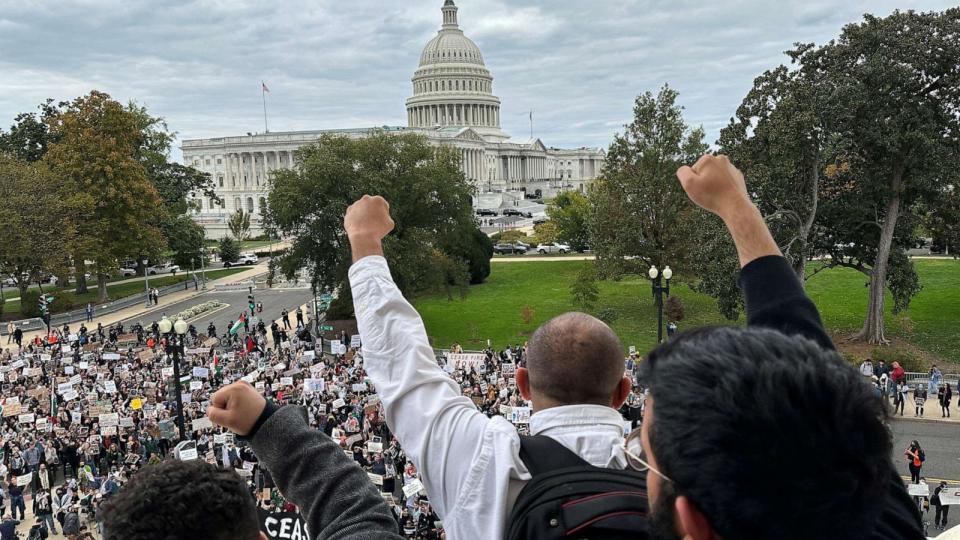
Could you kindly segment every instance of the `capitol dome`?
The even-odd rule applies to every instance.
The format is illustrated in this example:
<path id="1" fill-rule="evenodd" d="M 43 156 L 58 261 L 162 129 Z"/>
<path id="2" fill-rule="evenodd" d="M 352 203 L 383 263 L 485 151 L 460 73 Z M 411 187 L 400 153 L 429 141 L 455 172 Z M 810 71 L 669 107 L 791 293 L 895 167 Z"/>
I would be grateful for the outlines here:
<path id="1" fill-rule="evenodd" d="M 478 46 L 462 32 L 458 24 L 457 15 L 458 9 L 453 0 L 445 0 L 442 10 L 443 24 L 437 35 L 426 44 L 421 55 L 419 66 L 412 79 L 413 87 L 413 96 L 407 100 L 408 124 L 411 128 L 432 129 L 439 127 L 470 127 L 482 134 L 501 138 L 499 117 L 500 101 L 492 92 L 493 77 L 485 66 L 482 54 Z"/>

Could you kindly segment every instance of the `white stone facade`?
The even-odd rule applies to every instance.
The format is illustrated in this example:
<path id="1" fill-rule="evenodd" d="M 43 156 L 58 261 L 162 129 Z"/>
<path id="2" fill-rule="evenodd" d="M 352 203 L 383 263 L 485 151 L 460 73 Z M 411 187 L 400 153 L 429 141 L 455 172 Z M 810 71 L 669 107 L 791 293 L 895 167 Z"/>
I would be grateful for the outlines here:
<path id="1" fill-rule="evenodd" d="M 389 133 L 412 132 L 423 134 L 431 144 L 457 147 L 461 151 L 463 174 L 477 186 L 475 206 L 487 208 L 516 205 L 520 199 L 539 190 L 543 197 L 564 190 L 584 190 L 587 183 L 599 175 L 605 155 L 604 150 L 595 148 L 565 149 L 548 148 L 538 138 L 517 143 L 500 129 L 500 99 L 493 94 L 493 79 L 476 44 L 460 30 L 457 19 L 457 8 L 452 0 L 446 0 L 442 9 L 443 24 L 438 34 L 423 49 L 419 66 L 412 79 L 413 95 L 407 101 L 408 127 L 386 126 L 371 128 L 267 133 L 221 138 L 184 140 L 182 144 L 184 163 L 211 174 L 218 194 L 224 201 L 223 206 L 212 204 L 212 200 L 202 199 L 194 219 L 207 230 L 208 237 L 219 238 L 227 234 L 226 221 L 230 214 L 241 208 L 252 213 L 251 226 L 254 235 L 261 232 L 261 212 L 265 210 L 267 180 L 272 170 L 295 167 L 293 151 L 329 133 L 350 137 L 364 137 L 378 128 Z"/>

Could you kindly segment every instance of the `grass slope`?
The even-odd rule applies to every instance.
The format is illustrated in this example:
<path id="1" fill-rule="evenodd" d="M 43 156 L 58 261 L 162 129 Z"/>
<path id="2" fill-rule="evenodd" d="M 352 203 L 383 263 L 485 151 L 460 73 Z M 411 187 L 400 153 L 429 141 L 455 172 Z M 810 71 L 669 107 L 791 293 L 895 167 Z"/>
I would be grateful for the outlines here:
<path id="1" fill-rule="evenodd" d="M 428 334 L 436 347 L 446 347 L 458 341 L 467 349 L 476 349 L 486 345 L 488 338 L 495 347 L 525 342 L 536 327 L 556 315 L 573 309 L 569 289 L 584 261 L 556 261 L 552 262 L 521 262 L 493 265 L 491 274 L 486 283 L 471 287 L 466 299 L 449 301 L 443 295 L 420 297 L 414 303 L 424 319 Z M 960 333 L 954 330 L 960 320 L 960 262 L 943 260 L 916 260 L 917 267 L 924 289 L 913 301 L 908 312 L 895 316 L 891 314 L 892 300 L 887 303 L 888 336 L 901 338 L 924 350 L 953 361 L 960 361 Z M 632 277 L 617 282 L 599 282 L 600 298 L 594 312 L 604 308 L 615 309 L 619 318 L 611 325 L 627 346 L 634 345 L 641 351 L 650 350 L 656 343 L 656 312 L 648 279 Z M 833 269 L 814 276 L 807 283 L 807 291 L 820 309 L 828 329 L 837 333 L 852 333 L 862 324 L 867 302 L 865 280 L 861 274 L 848 269 Z M 708 324 L 737 324 L 721 317 L 712 298 L 693 292 L 686 284 L 675 283 L 673 293 L 683 300 L 687 318 L 680 324 L 681 329 Z M 523 321 L 522 313 L 526 305 L 532 309 L 533 317 L 529 325 Z"/>

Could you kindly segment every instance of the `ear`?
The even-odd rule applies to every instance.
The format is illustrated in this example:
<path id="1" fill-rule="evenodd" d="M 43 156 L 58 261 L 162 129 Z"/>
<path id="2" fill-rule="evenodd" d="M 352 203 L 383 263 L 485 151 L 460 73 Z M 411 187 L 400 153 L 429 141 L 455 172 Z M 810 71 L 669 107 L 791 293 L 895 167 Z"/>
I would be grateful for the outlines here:
<path id="1" fill-rule="evenodd" d="M 522 398 L 527 401 L 532 401 L 532 396 L 529 377 L 529 373 L 527 369 L 528 368 L 520 367 L 516 369 L 516 384 Z"/>
<path id="2" fill-rule="evenodd" d="M 269 540 L 269 539 L 264 532 L 261 531 L 259 534 L 260 539 L 263 540 Z"/>
<path id="3" fill-rule="evenodd" d="M 626 401 L 632 388 L 632 380 L 625 375 L 619 382 L 612 396 L 611 406 L 615 409 L 619 409 Z"/>
<path id="4" fill-rule="evenodd" d="M 697 540 L 710 540 L 715 538 L 715 534 L 707 519 L 686 496 L 677 496 L 675 503 L 676 521 L 680 533 L 684 539 Z"/>

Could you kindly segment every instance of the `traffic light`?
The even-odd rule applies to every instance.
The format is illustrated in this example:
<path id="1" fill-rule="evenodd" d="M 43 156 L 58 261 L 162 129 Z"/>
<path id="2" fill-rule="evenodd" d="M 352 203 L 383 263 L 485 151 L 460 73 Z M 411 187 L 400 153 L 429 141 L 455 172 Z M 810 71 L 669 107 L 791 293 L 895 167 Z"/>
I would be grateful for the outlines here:
<path id="1" fill-rule="evenodd" d="M 248 304 L 251 314 L 254 312 L 255 308 L 255 303 L 253 294 L 251 293 L 252 294 L 248 294 Z"/>
<path id="2" fill-rule="evenodd" d="M 41 294 L 38 300 L 38 305 L 40 314 L 42 318 L 45 322 L 49 324 L 50 314 L 50 304 L 53 302 L 54 298 L 52 295 Z"/>

